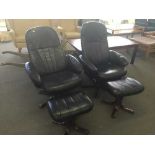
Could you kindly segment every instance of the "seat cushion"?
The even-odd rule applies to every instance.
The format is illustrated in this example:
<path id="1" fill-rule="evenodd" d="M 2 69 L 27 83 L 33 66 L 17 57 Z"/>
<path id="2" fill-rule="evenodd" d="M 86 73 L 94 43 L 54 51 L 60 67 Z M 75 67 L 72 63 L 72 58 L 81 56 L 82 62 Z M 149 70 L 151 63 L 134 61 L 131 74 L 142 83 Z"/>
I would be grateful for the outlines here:
<path id="1" fill-rule="evenodd" d="M 48 109 L 52 117 L 55 121 L 64 122 L 62 121 L 67 121 L 69 119 L 74 119 L 72 118 L 78 115 L 89 111 L 93 108 L 93 104 L 91 100 L 85 95 L 81 93 L 76 93 L 78 94 L 70 95 L 69 96 L 62 98 L 64 97 L 57 99 L 52 99 L 48 101 Z"/>
<path id="2" fill-rule="evenodd" d="M 106 68 L 99 69 L 99 74 L 98 74 L 100 79 L 107 81 L 109 81 L 119 79 L 123 76 L 126 75 L 127 72 L 125 68 L 123 68 L 115 66 L 108 66 L 110 67 Z"/>
<path id="3" fill-rule="evenodd" d="M 80 83 L 81 80 L 78 75 L 69 71 L 60 71 L 62 72 L 52 73 L 48 75 L 43 76 L 42 78 L 43 88 L 48 92 L 54 92 L 66 90 L 75 86 Z"/>
<path id="4" fill-rule="evenodd" d="M 144 90 L 144 86 L 138 81 L 132 78 L 127 77 L 129 78 L 124 78 L 120 80 L 108 82 L 107 85 L 108 83 L 108 87 L 111 93 L 116 96 L 127 96 L 137 94 L 143 91 Z"/>

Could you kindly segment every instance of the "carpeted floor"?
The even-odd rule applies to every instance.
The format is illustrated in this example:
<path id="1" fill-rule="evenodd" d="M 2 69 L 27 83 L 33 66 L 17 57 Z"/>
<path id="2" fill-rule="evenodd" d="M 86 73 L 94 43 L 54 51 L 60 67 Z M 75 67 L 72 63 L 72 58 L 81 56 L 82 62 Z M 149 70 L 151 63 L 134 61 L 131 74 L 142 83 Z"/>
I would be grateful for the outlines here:
<path id="1" fill-rule="evenodd" d="M 132 77 L 142 82 L 145 87 L 145 91 L 139 95 L 128 97 L 124 99 L 124 103 L 130 107 L 133 107 L 137 112 L 133 115 L 120 111 L 117 119 L 111 119 L 110 115 L 111 113 L 112 107 L 103 103 L 102 101 L 103 97 L 106 97 L 106 92 L 100 92 L 100 97 L 97 99 L 92 98 L 93 90 L 89 90 L 88 93 L 89 95 L 95 103 L 94 109 L 90 112 L 77 118 L 77 123 L 91 130 L 91 134 L 117 135 L 132 134 L 155 134 L 155 122 L 154 124 L 155 116 L 155 81 L 155 56 L 153 53 L 147 60 L 142 53 L 138 53 L 135 63 L 135 65 L 128 65 L 128 76 Z M 23 68 L 21 68 L 10 66 L 0 66 L 0 134 L 40 134 L 55 134 L 53 135 L 63 134 L 63 129 L 60 127 L 52 123 L 52 120 L 46 108 L 40 110 L 38 107 L 39 104 L 47 100 L 46 96 L 38 94 L 38 91 L 33 85 Z M 9 54 L 3 55 L 1 51 L 10 50 L 16 50 L 11 42 L 7 43 L 0 43 L 0 63 L 6 61 L 17 62 L 21 62 L 26 61 L 17 56 L 14 56 Z M 122 52 L 130 59 L 130 52 L 128 53 Z M 25 48 L 22 52 L 26 52 Z"/>

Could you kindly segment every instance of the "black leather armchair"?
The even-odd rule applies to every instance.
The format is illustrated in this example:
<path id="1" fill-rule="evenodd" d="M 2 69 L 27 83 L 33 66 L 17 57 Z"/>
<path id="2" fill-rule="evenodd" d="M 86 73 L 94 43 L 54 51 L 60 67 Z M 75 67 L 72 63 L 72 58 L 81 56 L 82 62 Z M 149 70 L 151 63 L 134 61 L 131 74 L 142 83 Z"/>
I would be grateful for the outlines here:
<path id="1" fill-rule="evenodd" d="M 67 59 L 65 61 L 66 68 L 64 70 L 56 72 L 52 72 L 48 74 L 39 74 L 39 73 L 32 62 L 29 62 L 25 63 L 25 68 L 31 80 L 32 80 L 36 87 L 38 87 L 46 94 L 55 94 L 55 95 L 60 91 L 64 91 L 73 87 L 80 84 L 81 80 L 80 76 L 77 74 L 80 74 L 82 71 L 81 65 L 76 58 L 71 55 L 67 55 L 63 58 Z"/>
<path id="2" fill-rule="evenodd" d="M 76 129 L 81 132 L 88 133 L 88 130 L 75 126 L 74 121 L 75 117 L 81 114 L 85 113 L 89 111 L 93 108 L 93 104 L 89 98 L 84 93 L 83 94 L 79 88 L 81 80 L 80 75 L 83 70 L 81 65 L 77 59 L 71 55 L 65 55 L 63 49 L 61 48 L 61 44 L 58 36 L 55 30 L 49 27 L 37 27 L 31 29 L 27 31 L 25 38 L 26 38 L 27 47 L 30 57 L 30 62 L 25 63 L 25 69 L 35 86 L 39 88 L 41 93 L 51 96 L 50 97 L 49 101 L 41 105 L 41 107 L 47 106 L 50 114 L 55 121 L 60 124 L 65 125 L 66 129 L 66 134 L 68 134 L 70 129 Z"/>
<path id="3" fill-rule="evenodd" d="M 145 31 L 155 31 L 155 19 L 148 19 L 148 25 L 145 29 Z"/>
<path id="4" fill-rule="evenodd" d="M 107 37 L 107 33 L 106 28 L 103 24 L 96 22 L 90 22 L 84 24 L 81 31 L 81 37 L 82 51 L 82 55 L 79 56 L 80 60 L 84 67 L 85 71 L 91 78 L 91 79 L 95 79 L 102 80 L 107 81 L 119 79 L 124 76 L 127 72 L 125 68 L 128 64 L 128 62 L 126 58 L 122 55 L 112 50 L 109 50 L 108 46 Z"/>
<path id="5" fill-rule="evenodd" d="M 135 25 L 138 26 L 145 27 L 143 28 L 147 27 L 148 23 L 147 24 L 147 19 L 135 19 Z"/>
<path id="6" fill-rule="evenodd" d="M 120 54 L 115 51 L 109 50 L 108 46 L 107 37 L 107 33 L 106 28 L 102 23 L 96 22 L 90 22 L 83 24 L 81 31 L 82 56 L 81 54 L 79 57 L 79 59 L 83 65 L 85 71 L 88 76 L 93 81 L 95 86 L 97 89 L 96 96 L 99 89 L 107 89 L 110 93 L 110 94 L 114 96 L 115 100 L 114 99 L 113 106 L 114 108 L 111 116 L 114 118 L 116 113 L 120 108 L 129 112 L 131 113 L 135 112 L 131 109 L 125 108 L 122 103 L 123 97 L 126 96 L 133 95 L 141 92 L 145 89 L 144 88 L 141 83 L 140 83 L 134 79 L 126 77 L 127 72 L 125 68 L 128 64 L 127 60 L 124 56 Z"/>

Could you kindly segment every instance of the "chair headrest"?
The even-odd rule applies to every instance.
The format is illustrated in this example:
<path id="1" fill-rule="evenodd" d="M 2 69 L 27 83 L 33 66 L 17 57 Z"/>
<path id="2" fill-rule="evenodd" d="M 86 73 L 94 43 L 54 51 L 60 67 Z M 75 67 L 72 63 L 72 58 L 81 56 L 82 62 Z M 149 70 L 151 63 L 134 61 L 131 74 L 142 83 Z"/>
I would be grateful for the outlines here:
<path id="1" fill-rule="evenodd" d="M 26 33 L 25 37 L 27 45 L 29 44 L 31 45 L 31 49 L 39 49 L 52 47 L 56 47 L 60 45 L 60 41 L 57 33 L 53 28 L 46 26 L 42 26 L 40 27 L 36 27 L 29 29 Z"/>
<path id="2" fill-rule="evenodd" d="M 87 22 L 82 25 L 81 34 L 81 38 L 85 38 L 85 40 L 87 40 L 89 42 L 93 42 L 102 41 L 106 36 L 107 38 L 107 30 L 104 24 L 103 24 L 99 22 L 98 22 L 90 21 L 92 22 Z"/>

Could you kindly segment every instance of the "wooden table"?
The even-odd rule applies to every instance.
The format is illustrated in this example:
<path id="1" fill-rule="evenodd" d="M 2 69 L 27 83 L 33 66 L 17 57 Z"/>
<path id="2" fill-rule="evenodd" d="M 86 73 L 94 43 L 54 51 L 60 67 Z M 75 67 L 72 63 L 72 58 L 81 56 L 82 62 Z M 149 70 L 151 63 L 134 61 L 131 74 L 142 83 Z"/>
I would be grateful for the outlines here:
<path id="1" fill-rule="evenodd" d="M 134 48 L 131 59 L 130 64 L 134 64 L 135 59 L 138 45 L 139 44 L 135 42 L 126 38 L 119 36 L 109 36 L 107 37 L 108 41 L 109 49 L 117 50 L 118 49 L 123 49 Z M 83 51 L 82 50 L 81 43 L 81 39 L 72 39 L 68 40 L 68 43 L 79 52 Z"/>
<path id="2" fill-rule="evenodd" d="M 144 36 L 138 36 L 130 39 L 138 43 L 141 48 L 143 48 L 146 53 L 146 57 L 148 57 L 151 52 L 155 52 L 155 38 L 152 38 Z"/>
<path id="3" fill-rule="evenodd" d="M 143 33 L 143 29 L 136 28 L 134 24 L 121 24 L 117 25 L 106 25 L 107 31 L 109 34 L 114 35 L 132 35 L 132 38 L 134 34 L 139 34 Z"/>
<path id="4" fill-rule="evenodd" d="M 148 32 L 144 32 L 144 36 L 147 37 L 154 39 L 155 39 L 155 31 L 150 31 Z"/>

